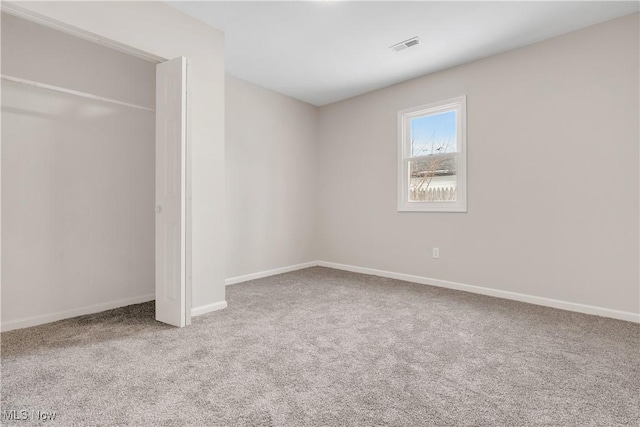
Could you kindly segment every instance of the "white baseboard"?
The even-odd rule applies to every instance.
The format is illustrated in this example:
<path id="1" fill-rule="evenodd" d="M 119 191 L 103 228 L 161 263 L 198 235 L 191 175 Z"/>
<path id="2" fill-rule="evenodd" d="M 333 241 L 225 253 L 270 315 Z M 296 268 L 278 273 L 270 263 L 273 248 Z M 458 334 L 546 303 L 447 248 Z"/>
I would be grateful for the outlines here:
<path id="1" fill-rule="evenodd" d="M 560 309 L 611 318 L 633 322 L 640 323 L 640 314 L 594 306 L 512 292 L 431 278 L 387 271 L 323 261 L 317 261 L 318 266 L 400 280 L 410 282 L 457 290 L 523 302 Z"/>
<path id="2" fill-rule="evenodd" d="M 201 315 L 226 308 L 227 306 L 227 300 L 222 301 L 202 306 L 196 307 L 191 309 L 191 316 L 193 317 Z"/>
<path id="3" fill-rule="evenodd" d="M 34 326 L 66 319 L 89 314 L 93 314 L 112 309 L 134 304 L 138 304 L 155 300 L 155 293 L 142 296 L 134 297 L 105 303 L 97 304 L 79 308 L 25 318 L 2 322 L 1 328 L 2 332 Z"/>
<path id="4" fill-rule="evenodd" d="M 225 286 L 317 266 L 383 277 L 416 283 L 463 291 L 550 307 L 560 309 L 622 320 L 640 323 L 640 314 L 536 296 L 443 280 L 375 269 L 323 261 L 314 261 L 230 278 L 225 280 Z M 155 299 L 155 294 L 152 294 L 99 304 L 76 309 L 9 321 L 1 323 L 1 331 L 7 331 L 34 326 L 83 315 L 95 313 L 129 305 L 147 302 Z M 227 301 L 222 301 L 191 309 L 191 316 L 197 316 L 223 309 L 227 307 Z"/>
<path id="5" fill-rule="evenodd" d="M 278 268 L 264 271 L 245 275 L 241 276 L 232 277 L 225 280 L 225 285 L 227 286 L 248 281 L 262 278 L 285 273 L 303 269 L 311 267 L 318 266 L 318 261 L 313 261 L 311 262 L 304 263 Z"/>

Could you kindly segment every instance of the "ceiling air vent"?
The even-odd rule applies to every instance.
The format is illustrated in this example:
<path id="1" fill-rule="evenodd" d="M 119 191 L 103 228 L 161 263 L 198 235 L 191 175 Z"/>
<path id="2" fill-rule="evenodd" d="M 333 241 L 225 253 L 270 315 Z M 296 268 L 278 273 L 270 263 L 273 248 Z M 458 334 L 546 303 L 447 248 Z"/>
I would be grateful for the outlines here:
<path id="1" fill-rule="evenodd" d="M 421 43 L 421 41 L 417 36 L 404 41 L 403 41 L 392 46 L 389 48 L 395 52 L 397 52 L 403 50 L 407 48 L 415 46 Z"/>

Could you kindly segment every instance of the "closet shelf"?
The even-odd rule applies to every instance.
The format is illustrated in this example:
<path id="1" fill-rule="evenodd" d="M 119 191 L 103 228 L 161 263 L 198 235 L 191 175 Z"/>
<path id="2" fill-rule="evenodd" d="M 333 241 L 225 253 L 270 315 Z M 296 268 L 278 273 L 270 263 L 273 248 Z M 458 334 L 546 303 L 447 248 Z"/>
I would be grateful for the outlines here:
<path id="1" fill-rule="evenodd" d="M 146 111 L 155 112 L 155 110 L 151 108 L 143 106 L 116 100 L 88 93 L 65 88 L 20 78 L 2 74 L 0 74 L 1 79 L 7 81 L 19 84 L 22 84 L 43 89 L 67 94 L 77 96 L 94 100 L 132 108 Z"/>

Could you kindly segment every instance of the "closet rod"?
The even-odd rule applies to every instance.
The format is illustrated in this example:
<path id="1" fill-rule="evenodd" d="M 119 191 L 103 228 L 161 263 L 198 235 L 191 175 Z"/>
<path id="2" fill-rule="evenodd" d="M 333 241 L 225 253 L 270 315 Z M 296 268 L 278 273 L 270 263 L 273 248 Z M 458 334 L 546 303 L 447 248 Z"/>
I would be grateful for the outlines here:
<path id="1" fill-rule="evenodd" d="M 15 77 L 3 74 L 1 74 L 1 79 L 20 84 L 23 84 L 44 89 L 82 97 L 90 99 L 109 103 L 152 112 L 156 110 L 147 107 L 111 99 L 87 93 L 64 88 L 46 84 Z"/>

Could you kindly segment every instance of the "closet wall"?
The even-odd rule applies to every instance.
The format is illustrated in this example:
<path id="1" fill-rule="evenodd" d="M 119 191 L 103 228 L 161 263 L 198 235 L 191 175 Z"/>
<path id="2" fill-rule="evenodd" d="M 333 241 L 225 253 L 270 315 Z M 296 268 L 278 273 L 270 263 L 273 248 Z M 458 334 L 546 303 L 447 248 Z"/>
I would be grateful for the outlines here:
<path id="1" fill-rule="evenodd" d="M 38 319 L 50 320 L 90 311 L 154 299 L 154 172 L 155 168 L 154 113 L 2 81 L 2 329 Z M 2 73 L 153 108 L 155 101 L 155 64 L 9 15 L 2 14 Z"/>

